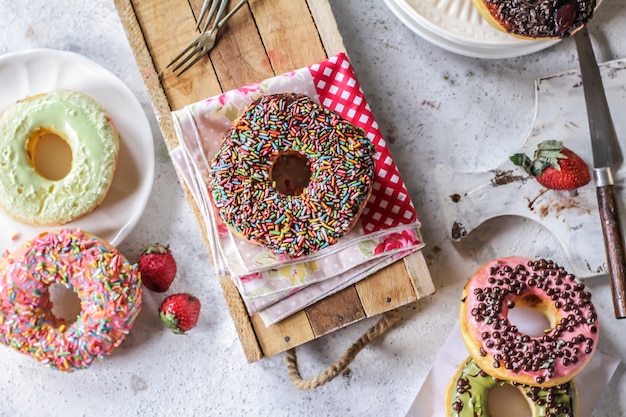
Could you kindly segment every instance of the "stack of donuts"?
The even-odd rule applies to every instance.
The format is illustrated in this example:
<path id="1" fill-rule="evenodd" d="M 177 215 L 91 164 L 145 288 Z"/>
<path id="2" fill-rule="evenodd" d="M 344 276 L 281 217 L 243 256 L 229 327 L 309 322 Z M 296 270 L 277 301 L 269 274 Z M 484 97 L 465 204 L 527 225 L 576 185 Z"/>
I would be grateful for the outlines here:
<path id="1" fill-rule="evenodd" d="M 519 389 L 526 398 L 534 416 L 575 416 L 577 411 L 576 389 L 572 380 L 591 360 L 597 345 L 599 328 L 595 308 L 591 301 L 591 295 L 579 281 L 562 267 L 549 260 L 509 257 L 495 260 L 483 265 L 468 281 L 464 288 L 460 308 L 460 324 L 462 336 L 470 355 L 450 382 L 446 395 L 447 416 L 489 416 L 488 396 L 493 388 L 509 383 Z M 509 311 L 516 306 L 536 309 L 548 319 L 550 326 L 541 336 L 531 336 L 520 331 L 508 318 Z"/>

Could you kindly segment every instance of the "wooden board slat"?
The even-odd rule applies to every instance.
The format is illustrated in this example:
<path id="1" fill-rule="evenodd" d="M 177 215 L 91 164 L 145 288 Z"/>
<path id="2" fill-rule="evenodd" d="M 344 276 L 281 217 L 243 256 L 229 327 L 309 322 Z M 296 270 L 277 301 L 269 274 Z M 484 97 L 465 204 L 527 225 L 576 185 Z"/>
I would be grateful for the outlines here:
<path id="1" fill-rule="evenodd" d="M 266 52 L 275 74 L 282 74 L 322 60 L 327 57 L 312 17 L 305 1 L 281 0 L 274 0 L 269 2 L 265 0 L 253 0 L 250 4 L 255 17 L 256 24 L 261 35 Z"/>
<path id="2" fill-rule="evenodd" d="M 367 317 L 360 299 L 358 292 L 354 286 L 351 286 L 340 292 L 335 296 L 326 298 L 306 309 L 307 315 L 309 319 L 311 327 L 316 337 L 330 333 L 335 330 L 353 323 Z"/>
<path id="3" fill-rule="evenodd" d="M 416 295 L 410 277 L 406 274 L 396 274 L 393 268 L 381 270 L 378 274 L 381 278 L 378 280 L 364 280 L 357 283 L 355 287 L 367 316 L 373 316 L 378 314 L 404 305 L 416 300 Z"/>
<path id="4" fill-rule="evenodd" d="M 223 92 L 312 64 L 344 50 L 328 0 L 251 0 L 223 28 L 215 48 L 202 60 L 180 77 L 170 71 L 167 66 L 174 56 L 198 35 L 192 31 L 203 0 L 114 0 L 153 106 L 159 126 L 169 151 L 179 146 L 173 125 L 171 112 L 203 99 Z M 422 253 L 417 252 L 348 288 L 324 299 L 278 323 L 267 328 L 257 314 L 250 316 L 236 287 L 228 276 L 219 276 L 219 282 L 245 354 L 248 361 L 253 362 L 302 344 L 362 319 L 376 315 L 407 304 L 434 293 L 435 289 Z M 188 189 L 183 188 L 201 230 L 204 226 L 201 213 Z M 207 237 L 203 236 L 209 257 L 211 252 Z"/>
<path id="5" fill-rule="evenodd" d="M 258 342 L 262 352 L 266 356 L 272 356 L 285 350 L 298 346 L 315 338 L 315 335 L 310 325 L 305 311 L 301 311 L 272 326 L 266 327 L 261 318 L 256 314 L 251 317 L 252 325 L 258 337 Z"/>
<path id="6" fill-rule="evenodd" d="M 210 57 L 215 69 L 222 91 L 226 91 L 268 78 L 275 75 L 267 61 L 267 56 L 259 33 L 256 27 L 257 16 L 253 17 L 249 8 L 243 7 L 229 21 L 220 33 L 218 42 L 219 46 L 211 51 Z M 233 60 L 234 57 L 245 57 L 245 59 Z"/>

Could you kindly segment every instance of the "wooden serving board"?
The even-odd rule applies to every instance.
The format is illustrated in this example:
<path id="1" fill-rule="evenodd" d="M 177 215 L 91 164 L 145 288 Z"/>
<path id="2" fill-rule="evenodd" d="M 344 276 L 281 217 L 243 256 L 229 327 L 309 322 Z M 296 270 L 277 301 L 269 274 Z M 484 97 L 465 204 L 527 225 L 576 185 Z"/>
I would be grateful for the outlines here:
<path id="1" fill-rule="evenodd" d="M 198 101 L 244 85 L 259 81 L 318 62 L 345 49 L 330 7 L 328 0 L 252 0 L 235 14 L 222 29 L 216 46 L 209 55 L 179 77 L 166 68 L 167 64 L 197 36 L 193 29 L 203 0 L 114 0 L 153 106 L 164 139 L 170 151 L 180 146 L 173 127 L 171 112 Z M 362 319 L 380 314 L 415 301 L 436 292 L 422 253 L 417 252 L 348 288 L 315 304 L 276 324 L 266 327 L 258 315 L 249 315 L 237 289 L 229 276 L 220 276 L 219 280 L 247 360 L 251 362 L 285 351 Z M 186 195 L 199 224 L 203 224 L 202 216 L 187 188 Z M 211 253 L 208 241 L 205 235 L 207 254 Z M 231 9 L 237 1 L 231 0 Z"/>

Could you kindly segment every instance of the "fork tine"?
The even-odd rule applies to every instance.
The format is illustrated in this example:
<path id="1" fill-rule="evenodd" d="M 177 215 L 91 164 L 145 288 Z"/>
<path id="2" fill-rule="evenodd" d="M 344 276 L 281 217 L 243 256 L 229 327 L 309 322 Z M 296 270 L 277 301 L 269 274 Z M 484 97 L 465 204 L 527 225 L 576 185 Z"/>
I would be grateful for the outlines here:
<path id="1" fill-rule="evenodd" d="M 191 43 L 168 64 L 166 68 L 168 68 L 172 65 L 196 45 L 197 39 Z"/>
<path id="2" fill-rule="evenodd" d="M 209 4 L 211 4 L 213 0 L 204 0 L 201 10 L 198 16 L 196 25 L 195 29 L 198 30 L 201 22 L 203 19 L 209 7 Z"/>
<path id="3" fill-rule="evenodd" d="M 228 0 L 221 0 L 219 8 L 215 13 L 215 6 L 217 6 L 217 1 L 213 4 L 214 8 L 213 9 L 213 13 L 207 18 L 201 32 L 206 32 L 212 20 L 214 19 L 214 23 L 210 30 L 214 30 L 218 24 L 228 4 Z"/>
<path id="4" fill-rule="evenodd" d="M 218 31 L 235 12 L 248 2 L 248 0 L 242 0 L 228 13 L 222 18 L 229 0 L 221 0 L 219 8 L 216 13 L 217 2 L 215 1 L 210 5 L 209 15 L 200 34 L 197 38 L 193 41 L 166 66 L 168 68 L 182 58 L 171 71 L 175 72 L 190 60 L 193 60 L 176 75 L 179 76 L 210 52 L 214 46 L 217 38 Z M 205 0 L 200 15 L 206 12 L 210 0 Z M 213 25 L 207 33 L 208 24 L 213 20 Z M 198 24 L 201 20 L 202 19 L 198 19 Z"/>
<path id="5" fill-rule="evenodd" d="M 200 52 L 204 51 L 204 47 L 200 46 L 198 46 L 186 56 L 179 62 L 177 64 L 172 70 L 174 72 L 176 71 L 188 61 Z"/>
<path id="6" fill-rule="evenodd" d="M 199 30 L 203 20 L 204 20 L 206 16 L 206 21 L 209 22 L 212 20 L 214 15 L 217 8 L 217 0 L 204 0 L 204 2 L 200 13 L 198 17 L 196 26 L 196 30 Z M 210 9 L 209 7 L 210 4 Z"/>
<path id="7" fill-rule="evenodd" d="M 177 77 L 181 75 L 191 67 L 203 57 L 209 53 L 209 50 L 205 48 L 202 48 L 201 53 L 199 53 L 193 61 L 192 61 L 180 71 L 177 75 Z M 176 67 L 175 69 L 172 71 L 176 71 Z M 179 65 L 179 66 L 183 64 L 184 62 Z"/>
<path id="8" fill-rule="evenodd" d="M 242 6 L 248 2 L 248 0 L 241 0 L 222 20 L 217 23 L 216 28 L 216 29 L 220 29 L 229 19 L 233 14 L 239 10 Z"/>
<path id="9" fill-rule="evenodd" d="M 181 53 L 177 59 L 183 55 L 188 51 L 190 51 L 172 70 L 174 72 L 196 55 L 200 53 L 200 57 L 205 55 L 212 49 L 214 45 L 216 40 L 217 31 L 218 30 L 214 29 L 209 32 L 203 32 Z M 198 58 L 193 61 L 195 63 L 200 58 Z M 193 46 L 196 48 L 192 50 Z"/>

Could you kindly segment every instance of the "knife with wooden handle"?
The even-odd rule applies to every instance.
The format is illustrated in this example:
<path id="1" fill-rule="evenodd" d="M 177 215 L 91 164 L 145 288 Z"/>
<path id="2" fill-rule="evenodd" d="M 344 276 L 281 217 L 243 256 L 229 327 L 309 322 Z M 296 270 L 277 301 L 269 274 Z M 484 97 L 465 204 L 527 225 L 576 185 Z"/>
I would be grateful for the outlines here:
<path id="1" fill-rule="evenodd" d="M 626 254 L 623 234 L 619 217 L 619 211 L 618 198 L 615 191 L 612 170 L 622 162 L 622 156 L 606 97 L 601 77 L 588 32 L 586 26 L 574 36 L 578 54 L 582 78 L 591 138 L 594 167 L 593 171 L 597 194 L 601 223 L 603 231 L 606 256 L 616 318 L 620 319 L 626 317 Z"/>

